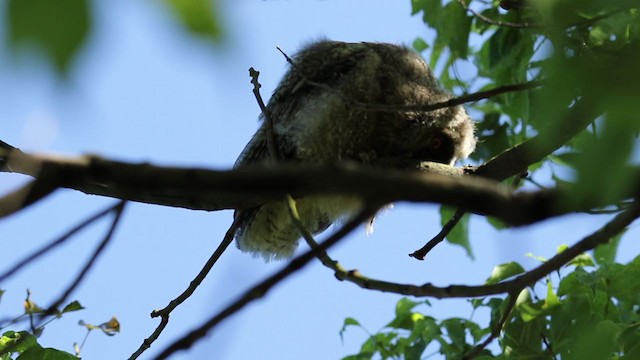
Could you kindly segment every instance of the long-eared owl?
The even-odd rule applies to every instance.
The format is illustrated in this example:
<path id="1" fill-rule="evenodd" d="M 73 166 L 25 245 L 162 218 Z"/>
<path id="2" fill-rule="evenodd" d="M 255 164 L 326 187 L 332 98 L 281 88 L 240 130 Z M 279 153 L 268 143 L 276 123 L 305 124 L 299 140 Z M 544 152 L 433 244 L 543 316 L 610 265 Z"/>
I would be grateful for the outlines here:
<path id="1" fill-rule="evenodd" d="M 474 125 L 462 106 L 448 107 L 429 112 L 375 111 L 354 104 L 399 105 L 431 104 L 449 100 L 452 96 L 440 88 L 432 72 L 419 54 L 405 47 L 386 43 L 350 43 L 322 40 L 308 45 L 294 56 L 288 71 L 275 90 L 266 108 L 274 126 L 273 130 L 281 161 L 319 164 L 348 160 L 374 166 L 377 158 L 413 159 L 451 164 L 468 156 L 475 149 Z M 291 257 L 298 244 L 300 234 L 290 219 L 285 202 L 272 202 L 247 210 L 236 234 L 237 245 L 242 250 L 268 259 Z M 361 207 L 360 201 L 354 197 L 326 196 L 309 196 L 296 200 L 302 223 L 313 233 L 322 232 L 337 220 L 351 215 Z M 244 167 L 252 164 L 269 161 L 266 128 L 263 122 L 236 162 L 235 167 Z"/>

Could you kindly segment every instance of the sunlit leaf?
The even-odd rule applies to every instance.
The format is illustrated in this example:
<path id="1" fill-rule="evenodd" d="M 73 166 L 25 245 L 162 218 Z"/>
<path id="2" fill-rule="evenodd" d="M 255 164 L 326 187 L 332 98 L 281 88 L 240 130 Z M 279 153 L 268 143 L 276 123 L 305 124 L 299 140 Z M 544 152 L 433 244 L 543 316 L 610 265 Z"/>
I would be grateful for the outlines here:
<path id="1" fill-rule="evenodd" d="M 8 0 L 6 14 L 8 26 L 9 42 L 13 47 L 22 47 L 26 45 L 32 45 L 48 56 L 60 73 L 66 73 L 89 33 L 91 25 L 91 18 L 88 4 L 86 0 Z"/>
<path id="2" fill-rule="evenodd" d="M 417 52 L 421 52 L 429 48 L 429 46 L 423 38 L 419 37 L 418 37 L 413 41 L 412 45 L 413 49 L 417 51 Z"/>
<path id="3" fill-rule="evenodd" d="M 556 294 L 553 288 L 552 282 L 548 279 L 547 280 L 547 291 L 545 300 L 543 305 L 542 306 L 543 309 L 548 309 L 561 304 L 561 302 L 559 298 Z"/>
<path id="4" fill-rule="evenodd" d="M 73 301 L 65 306 L 62 311 L 62 313 L 72 312 L 82 310 L 85 308 L 77 301 Z"/>
<path id="5" fill-rule="evenodd" d="M 69 353 L 59 350 L 52 348 L 48 348 L 34 347 L 23 353 L 15 360 L 78 360 L 79 358 Z"/>
<path id="6" fill-rule="evenodd" d="M 166 4 L 169 6 L 173 13 L 186 29 L 195 34 L 213 40 L 217 40 L 221 34 L 221 27 L 218 18 L 214 0 L 165 0 Z"/>
<path id="7" fill-rule="evenodd" d="M 355 319 L 351 317 L 347 317 L 344 321 L 343 325 L 340 331 L 339 330 L 339 335 L 342 341 L 344 342 L 344 334 L 347 328 L 347 327 L 354 326 L 361 327 L 360 323 Z"/>
<path id="8" fill-rule="evenodd" d="M 524 268 L 520 264 L 516 262 L 508 262 L 510 263 L 505 263 L 494 267 L 492 271 L 491 276 L 486 280 L 486 284 L 495 284 L 501 281 L 511 277 L 525 272 Z"/>
<path id="9" fill-rule="evenodd" d="M 12 348 L 13 352 L 17 352 L 21 353 L 26 351 L 32 348 L 40 347 L 35 336 L 25 331 L 16 332 L 14 331 L 6 331 L 0 338 L 0 354 L 4 353 L 4 352 L 10 348 Z"/>

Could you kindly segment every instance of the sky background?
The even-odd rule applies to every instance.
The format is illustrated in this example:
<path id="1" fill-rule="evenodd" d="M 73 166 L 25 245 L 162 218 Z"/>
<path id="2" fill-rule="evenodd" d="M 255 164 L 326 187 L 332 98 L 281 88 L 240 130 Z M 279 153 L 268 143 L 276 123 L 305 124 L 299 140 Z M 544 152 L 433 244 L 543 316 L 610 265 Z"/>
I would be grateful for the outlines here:
<path id="1" fill-rule="evenodd" d="M 221 1 L 219 9 L 225 33 L 221 43 L 216 47 L 185 34 L 160 4 L 152 1 L 94 1 L 94 30 L 64 85 L 57 79 L 45 61 L 29 55 L 17 57 L 0 54 L 0 139 L 26 151 L 78 155 L 90 153 L 124 161 L 228 169 L 258 126 L 259 109 L 252 95 L 248 67 L 259 69 L 263 98 L 268 98 L 287 66 L 276 45 L 291 55 L 304 43 L 322 37 L 345 41 L 375 41 L 410 44 L 418 36 L 431 38 L 420 17 L 410 17 L 410 1 Z M 85 330 L 76 324 L 80 319 L 97 325 L 116 315 L 122 325 L 121 333 L 111 338 L 98 333 L 90 335 L 82 354 L 85 359 L 126 359 L 155 328 L 158 321 L 149 317 L 151 310 L 163 307 L 184 289 L 222 238 L 233 217 L 230 211 L 208 213 L 150 205 L 129 203 L 111 243 L 71 299 L 77 299 L 88 309 L 67 315 L 47 326 L 40 343 L 72 352 L 72 343 L 81 341 Z M 357 318 L 370 332 L 376 332 L 392 319 L 398 295 L 361 290 L 352 284 L 337 281 L 331 272 L 315 261 L 238 314 L 224 321 L 208 337 L 172 359 L 334 359 L 355 353 L 368 334 L 352 327 L 340 341 L 339 332 L 345 317 Z M 608 216 L 568 216 L 525 228 L 496 232 L 480 217 L 471 217 L 471 239 L 476 261 L 469 259 L 462 248 L 442 243 L 423 263 L 407 256 L 439 231 L 438 207 L 433 205 L 396 204 L 395 208 L 379 216 L 374 234 L 367 236 L 361 227 L 329 253 L 347 268 L 357 268 L 366 276 L 404 283 L 481 284 L 489 275 L 494 265 L 515 259 L 529 269 L 538 263 L 524 254 L 529 252 L 550 258 L 559 244 L 571 244 L 598 228 Z M 267 263 L 230 247 L 195 294 L 172 313 L 169 326 L 142 358 L 150 358 L 178 337 L 229 304 L 251 286 L 286 265 L 282 262 Z M 33 207 L 0 221 L 0 237 L 4 251 L 0 256 L 0 271 L 115 201 L 68 190 L 61 190 Z M 6 292 L 0 304 L 0 319 L 20 315 L 27 287 L 38 304 L 47 305 L 66 287 L 106 231 L 110 219 L 102 219 L 67 244 L 0 285 Z M 453 316 L 484 321 L 487 313 L 473 313 L 465 300 L 432 300 L 432 307 L 420 308 L 438 320 Z M 626 261 L 636 256 L 640 247 L 631 241 L 639 234 L 635 224 L 623 240 L 619 260 Z M 29 179 L 15 174 L 0 174 L 0 193 L 7 192 Z"/>

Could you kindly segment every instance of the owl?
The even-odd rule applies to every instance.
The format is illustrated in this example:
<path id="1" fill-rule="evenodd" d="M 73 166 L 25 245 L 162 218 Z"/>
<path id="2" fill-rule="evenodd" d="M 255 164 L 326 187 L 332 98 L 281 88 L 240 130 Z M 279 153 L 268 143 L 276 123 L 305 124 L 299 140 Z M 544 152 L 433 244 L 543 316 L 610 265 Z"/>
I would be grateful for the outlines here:
<path id="1" fill-rule="evenodd" d="M 457 160 L 466 158 L 475 148 L 474 124 L 462 106 L 449 107 L 427 112 L 385 111 L 373 111 L 357 104 L 395 105 L 432 104 L 448 100 L 453 96 L 439 88 L 437 80 L 421 56 L 407 47 L 384 43 L 355 43 L 321 40 L 307 45 L 293 57 L 292 63 L 267 104 L 267 111 L 273 124 L 273 132 L 282 162 L 312 164 L 322 164 L 353 160 L 368 166 L 376 166 L 376 159 L 408 159 L 452 164 Z M 237 246 L 242 250 L 269 260 L 291 257 L 297 246 L 301 235 L 290 219 L 288 210 L 284 202 L 272 202 L 245 211 L 236 233 Z M 322 195 L 296 199 L 299 215 L 304 226 L 314 234 L 324 231 L 333 223 L 354 214 L 362 205 L 356 197 Z M 236 168 L 271 161 L 267 146 L 266 127 L 264 121 L 234 164 Z"/>

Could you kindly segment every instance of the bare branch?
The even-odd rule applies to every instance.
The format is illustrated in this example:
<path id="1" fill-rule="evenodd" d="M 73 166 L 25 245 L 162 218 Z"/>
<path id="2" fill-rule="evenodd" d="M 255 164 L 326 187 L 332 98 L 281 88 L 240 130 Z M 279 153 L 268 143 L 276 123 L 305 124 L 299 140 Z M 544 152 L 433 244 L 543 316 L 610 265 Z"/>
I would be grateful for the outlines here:
<path id="1" fill-rule="evenodd" d="M 260 72 L 251 67 L 249 70 L 249 73 L 252 79 L 251 83 L 254 84 L 253 93 L 260 108 L 264 119 L 266 131 L 267 145 L 272 161 L 276 163 L 280 161 L 280 157 L 278 149 L 274 131 L 273 122 L 271 118 L 268 110 L 261 96 L 260 91 L 261 85 L 258 80 Z"/>
<path id="2" fill-rule="evenodd" d="M 178 306 L 189 298 L 206 277 L 217 261 L 234 239 L 234 235 L 241 220 L 242 213 L 235 217 L 233 222 L 227 231 L 222 241 L 197 275 L 190 283 L 186 290 L 173 300 L 164 308 L 160 310 L 154 310 L 151 314 L 151 318 L 160 317 L 161 321 L 152 334 L 144 340 L 140 347 L 129 357 L 129 360 L 137 359 L 143 352 L 150 348 L 152 344 L 160 335 L 168 324 L 170 313 Z"/>
<path id="3" fill-rule="evenodd" d="M 458 209 L 453 216 L 441 230 L 437 235 L 427 242 L 423 247 L 408 256 L 415 258 L 419 260 L 424 260 L 424 257 L 436 246 L 443 241 L 446 237 L 451 231 L 458 223 L 466 213 L 464 210 Z"/>
<path id="4" fill-rule="evenodd" d="M 528 81 L 530 82 L 506 85 L 491 89 L 461 96 L 449 99 L 449 100 L 432 104 L 405 105 L 369 104 L 358 102 L 354 102 L 354 107 L 369 111 L 398 112 L 434 111 L 443 108 L 452 107 L 489 98 L 506 93 L 509 93 L 528 90 L 537 87 L 542 86 L 543 81 Z"/>
<path id="5" fill-rule="evenodd" d="M 602 228 L 578 242 L 564 251 L 558 254 L 539 266 L 510 280 L 495 284 L 470 286 L 462 285 L 452 285 L 445 287 L 439 287 L 428 283 L 421 285 L 404 284 L 377 280 L 365 277 L 355 270 L 345 271 L 336 266 L 328 266 L 335 271 L 338 279 L 351 282 L 362 288 L 419 297 L 450 298 L 459 298 L 478 297 L 506 293 L 513 293 L 533 284 L 549 274 L 558 270 L 577 256 L 607 242 L 614 236 L 621 232 L 636 219 L 640 216 L 640 203 L 635 203 L 625 211 L 619 214 Z"/>
<path id="6" fill-rule="evenodd" d="M 297 257 L 290 261 L 288 265 L 283 269 L 254 286 L 246 292 L 239 298 L 223 310 L 205 322 L 200 326 L 174 342 L 162 351 L 155 359 L 165 359 L 177 351 L 189 348 L 197 341 L 204 337 L 208 332 L 225 319 L 240 310 L 250 302 L 263 296 L 272 288 L 283 280 L 302 268 L 312 260 L 316 255 L 318 251 L 325 251 L 338 242 L 359 225 L 375 213 L 377 206 L 366 209 L 362 211 L 352 219 L 346 223 L 337 231 L 319 245 L 317 249 L 312 249 Z"/>
<path id="7" fill-rule="evenodd" d="M 481 343 L 476 346 L 468 353 L 464 355 L 463 360 L 470 359 L 474 359 L 484 349 L 499 336 L 507 321 L 508 321 L 515 306 L 519 292 L 517 291 L 512 291 L 508 296 L 507 301 L 507 305 L 504 310 L 501 317 L 498 321 L 494 326 L 492 330 L 490 335 Z"/>
<path id="8" fill-rule="evenodd" d="M 122 202 L 119 202 L 99 212 L 77 225 L 55 240 L 27 256 L 23 259 L 11 267 L 4 273 L 0 277 L 0 283 L 17 272 L 22 268 L 53 249 L 64 243 L 75 234 L 90 224 L 110 213 L 114 211 L 118 211 L 117 209 L 122 206 Z"/>
<path id="9" fill-rule="evenodd" d="M 98 257 L 103 251 L 112 238 L 114 232 L 123 212 L 126 201 L 121 201 L 113 208 L 114 214 L 114 218 L 106 234 L 85 265 L 78 273 L 76 277 L 67 288 L 47 309 L 43 315 L 43 317 L 55 313 L 60 306 L 65 302 L 68 297 L 75 289 L 85 277 L 89 270 L 94 264 Z"/>

